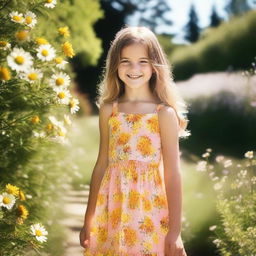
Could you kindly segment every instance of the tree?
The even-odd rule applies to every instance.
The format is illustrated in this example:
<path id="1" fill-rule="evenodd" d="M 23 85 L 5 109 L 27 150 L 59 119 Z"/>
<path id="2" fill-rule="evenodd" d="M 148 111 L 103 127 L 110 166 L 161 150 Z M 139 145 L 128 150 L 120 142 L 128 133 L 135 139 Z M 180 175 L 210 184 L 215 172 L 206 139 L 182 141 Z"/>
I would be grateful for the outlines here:
<path id="1" fill-rule="evenodd" d="M 229 16 L 230 17 L 243 14 L 244 13 L 248 11 L 252 8 L 250 4 L 249 5 L 248 0 L 229 0 L 229 1 L 226 6 L 225 9 Z M 255 5 L 255 2 L 254 3 Z"/>
<path id="2" fill-rule="evenodd" d="M 216 9 L 215 5 L 213 5 L 212 9 L 212 13 L 210 17 L 210 27 L 215 27 L 219 26 L 219 25 L 221 22 L 222 21 L 220 17 L 219 17 L 217 12 Z"/>
<path id="3" fill-rule="evenodd" d="M 169 15 L 171 10 L 170 6 L 167 4 L 166 0 L 160 0 L 156 1 L 152 0 L 148 1 L 143 0 L 145 1 L 140 1 L 140 3 L 137 8 L 139 8 L 138 9 L 137 13 L 141 16 L 140 17 L 138 21 L 138 25 L 141 25 L 149 27 L 152 31 L 156 33 L 157 32 L 157 28 L 162 25 L 166 25 L 168 26 L 172 25 L 172 22 Z"/>
<path id="4" fill-rule="evenodd" d="M 193 43 L 197 41 L 200 35 L 200 29 L 198 25 L 198 18 L 194 5 L 192 4 L 190 8 L 189 15 L 189 20 L 186 26 L 185 27 L 186 32 L 185 39 L 189 40 L 188 41 Z"/>

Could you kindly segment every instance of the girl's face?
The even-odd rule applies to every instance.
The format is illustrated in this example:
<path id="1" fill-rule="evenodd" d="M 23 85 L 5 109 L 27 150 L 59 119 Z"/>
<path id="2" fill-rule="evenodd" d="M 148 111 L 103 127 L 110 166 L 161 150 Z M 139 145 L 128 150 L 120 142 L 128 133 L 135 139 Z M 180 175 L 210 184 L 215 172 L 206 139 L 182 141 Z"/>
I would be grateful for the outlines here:
<path id="1" fill-rule="evenodd" d="M 135 43 L 130 45 L 123 48 L 121 52 L 121 56 L 120 61 L 118 67 L 118 74 L 119 78 L 123 81 L 125 85 L 131 88 L 137 88 L 146 85 L 148 86 L 148 83 L 152 75 L 153 69 L 149 59 L 146 47 L 139 43 Z"/>

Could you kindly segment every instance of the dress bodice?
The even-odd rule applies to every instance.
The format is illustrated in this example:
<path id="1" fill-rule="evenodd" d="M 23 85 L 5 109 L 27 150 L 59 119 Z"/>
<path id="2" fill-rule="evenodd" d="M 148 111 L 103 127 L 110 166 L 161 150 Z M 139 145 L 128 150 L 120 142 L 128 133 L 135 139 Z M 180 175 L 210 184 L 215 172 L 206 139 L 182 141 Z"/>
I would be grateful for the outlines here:
<path id="1" fill-rule="evenodd" d="M 158 115 L 158 111 L 164 104 L 158 104 L 154 112 L 141 114 L 135 113 L 126 113 L 118 111 L 118 101 L 114 101 L 113 106 L 112 113 L 109 119 L 109 162 L 121 160 L 134 160 L 146 162 L 154 162 L 158 163 L 161 159 L 161 141 L 159 129 Z"/>

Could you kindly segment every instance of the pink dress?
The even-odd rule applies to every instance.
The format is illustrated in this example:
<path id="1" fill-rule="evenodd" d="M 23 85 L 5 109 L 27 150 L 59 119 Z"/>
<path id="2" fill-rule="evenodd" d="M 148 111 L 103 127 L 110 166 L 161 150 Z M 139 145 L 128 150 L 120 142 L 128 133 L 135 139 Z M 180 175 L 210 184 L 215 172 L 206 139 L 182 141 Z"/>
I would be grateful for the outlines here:
<path id="1" fill-rule="evenodd" d="M 90 233 L 90 246 L 84 250 L 84 256 L 164 256 L 164 245 L 165 237 L 168 231 L 169 213 L 165 188 L 161 147 L 158 118 L 158 111 L 162 105 L 157 105 L 156 110 L 152 113 L 141 114 L 133 113 L 124 113 L 118 111 L 118 101 L 113 102 L 113 110 L 109 122 L 109 164 L 105 171 L 99 190 L 94 216 L 92 222 Z"/>

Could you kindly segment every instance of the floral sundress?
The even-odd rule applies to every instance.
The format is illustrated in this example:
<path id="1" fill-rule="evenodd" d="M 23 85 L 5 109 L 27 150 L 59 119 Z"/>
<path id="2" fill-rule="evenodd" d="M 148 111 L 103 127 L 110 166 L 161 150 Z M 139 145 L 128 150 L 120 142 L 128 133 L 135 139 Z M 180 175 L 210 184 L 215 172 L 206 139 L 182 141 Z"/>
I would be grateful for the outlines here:
<path id="1" fill-rule="evenodd" d="M 99 189 L 95 211 L 92 221 L 90 232 L 90 242 L 89 247 L 85 249 L 84 256 L 164 256 L 164 241 L 168 231 L 169 215 L 164 179 L 160 133 L 158 119 L 158 110 L 164 105 L 158 104 L 154 112 L 143 114 L 118 112 L 118 101 L 114 101 L 112 113 L 108 121 L 109 129 L 109 163 L 106 169 Z"/>

